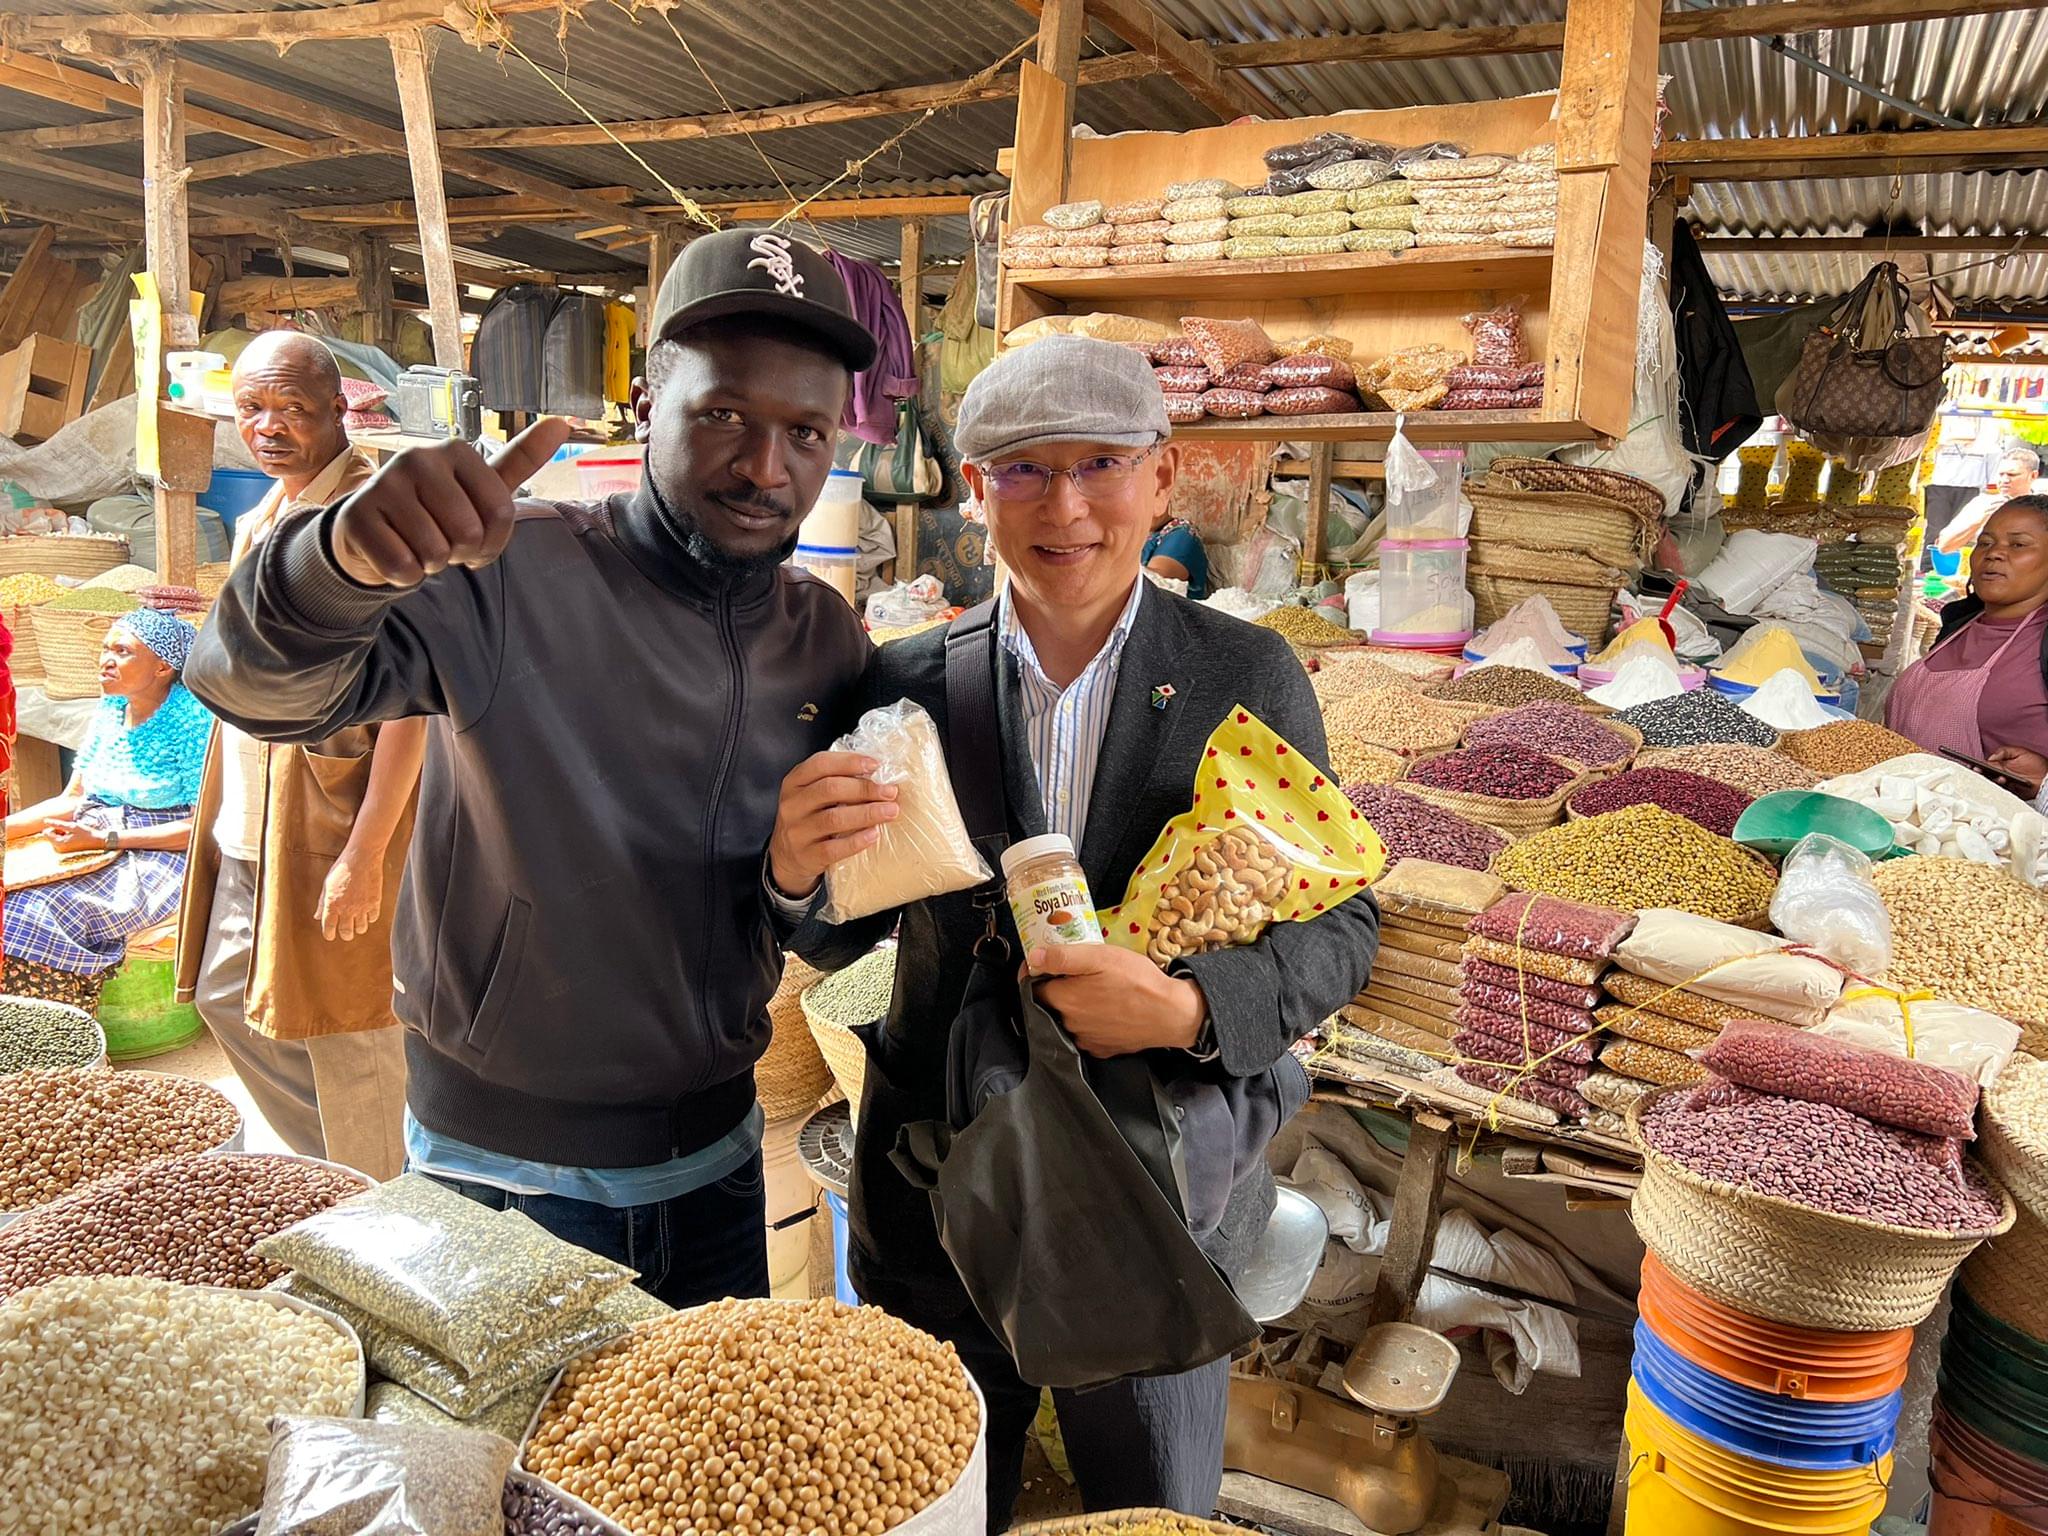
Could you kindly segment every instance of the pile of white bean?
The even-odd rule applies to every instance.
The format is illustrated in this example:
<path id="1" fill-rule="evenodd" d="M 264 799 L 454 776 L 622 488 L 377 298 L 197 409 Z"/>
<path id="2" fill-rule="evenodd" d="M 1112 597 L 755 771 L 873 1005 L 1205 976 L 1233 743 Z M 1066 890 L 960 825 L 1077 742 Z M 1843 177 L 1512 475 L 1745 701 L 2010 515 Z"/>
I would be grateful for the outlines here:
<path id="1" fill-rule="evenodd" d="M 342 1330 L 321 1316 L 283 1308 L 257 1296 L 127 1277 L 58 1279 L 0 1304 L 0 1531 L 36 1532 L 38 1536 L 210 1536 L 261 1504 L 272 1415 L 345 1415 L 355 1409 L 362 1381 L 360 1353 Z"/>

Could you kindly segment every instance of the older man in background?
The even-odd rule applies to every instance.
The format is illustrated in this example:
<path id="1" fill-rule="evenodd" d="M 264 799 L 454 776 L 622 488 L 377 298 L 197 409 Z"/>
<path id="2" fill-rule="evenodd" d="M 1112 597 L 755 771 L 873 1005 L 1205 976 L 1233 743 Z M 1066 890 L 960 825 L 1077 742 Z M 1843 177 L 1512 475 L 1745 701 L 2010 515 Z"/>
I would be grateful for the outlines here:
<path id="1" fill-rule="evenodd" d="M 178 997 L 194 1002 L 269 1124 L 292 1149 L 388 1179 L 403 1169 L 404 1039 L 392 1008 L 391 917 L 409 840 L 426 733 L 424 718 L 348 729 L 314 747 L 271 745 L 221 723 L 209 748 L 179 924 Z M 340 370 L 320 340 L 298 332 L 270 332 L 251 342 L 236 365 L 233 387 L 237 426 L 256 463 L 278 483 L 236 526 L 234 558 L 240 562 L 285 522 L 339 501 L 371 477 L 376 465 L 346 438 Z"/>
<path id="2" fill-rule="evenodd" d="M 1944 554 L 1956 554 L 1973 547 L 1991 516 L 2012 499 L 2033 494 L 2041 468 L 2041 457 L 2035 449 L 2020 446 L 2001 456 L 1992 488 L 1964 505 L 1941 532 L 1935 546 Z"/>

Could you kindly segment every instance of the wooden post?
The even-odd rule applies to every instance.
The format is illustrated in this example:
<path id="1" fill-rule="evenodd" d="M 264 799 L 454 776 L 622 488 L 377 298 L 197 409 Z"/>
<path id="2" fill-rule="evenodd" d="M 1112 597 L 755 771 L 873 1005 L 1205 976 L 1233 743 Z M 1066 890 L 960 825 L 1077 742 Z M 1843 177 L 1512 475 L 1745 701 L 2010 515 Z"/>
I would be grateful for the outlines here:
<path id="1" fill-rule="evenodd" d="M 1040 12 L 1036 66 L 1072 83 L 1076 81 L 1080 51 L 1086 28 L 1085 0 L 1046 0 Z"/>
<path id="2" fill-rule="evenodd" d="M 165 48 L 148 50 L 142 57 L 144 176 L 147 264 L 160 296 L 164 351 L 195 348 L 199 338 L 198 322 L 191 310 L 191 273 L 185 154 L 186 122 L 175 52 Z M 154 490 L 156 567 L 160 582 L 189 587 L 196 581 L 197 548 L 196 491 L 167 489 L 159 483 Z M 136 380 L 137 387 L 162 396 L 166 380 L 161 376 Z"/>
<path id="3" fill-rule="evenodd" d="M 363 315 L 363 341 L 389 352 L 395 340 L 395 322 L 391 265 L 391 242 L 388 237 L 371 234 L 357 234 L 350 238 L 348 254 L 350 271 Z"/>
<path id="4" fill-rule="evenodd" d="M 662 280 L 678 255 L 682 243 L 670 229 L 659 229 L 648 237 L 647 298 L 638 315 L 643 349 L 652 343 L 651 325 L 654 309 Z"/>
<path id="5" fill-rule="evenodd" d="M 403 115 L 407 151 L 414 190 L 436 365 L 445 369 L 461 369 L 464 361 L 460 327 L 460 306 L 447 219 L 446 196 L 431 95 L 427 38 L 421 30 L 392 33 L 389 40 Z"/>
<path id="6" fill-rule="evenodd" d="M 1679 178 L 1665 176 L 1655 188 L 1650 204 L 1648 237 L 1661 254 L 1668 279 L 1676 219 L 1686 199 L 1685 185 Z"/>
<path id="7" fill-rule="evenodd" d="M 935 372 L 920 341 L 923 329 L 921 294 L 925 224 L 921 218 L 904 218 L 900 224 L 899 292 L 912 342 L 914 364 L 923 392 L 928 376 Z M 908 581 L 916 575 L 918 508 L 914 503 L 897 506 L 893 516 L 896 551 L 897 581 Z"/>
<path id="8" fill-rule="evenodd" d="M 1450 1121 L 1427 1111 L 1417 1111 L 1411 1119 L 1409 1140 L 1397 1186 L 1386 1251 L 1380 1266 L 1368 1314 L 1368 1327 L 1407 1319 L 1427 1271 L 1440 1214 L 1441 1194 L 1454 1130 Z"/>
<path id="9" fill-rule="evenodd" d="M 1335 443 L 1319 442 L 1312 445 L 1309 499 L 1305 520 L 1305 538 L 1302 556 L 1303 579 L 1308 585 L 1320 581 L 1327 554 L 1327 510 L 1333 475 Z"/>
<path id="10" fill-rule="evenodd" d="M 1546 414 L 1586 421 L 1604 435 L 1626 435 L 1632 398 L 1642 252 L 1649 200 L 1650 148 L 1655 111 L 1660 0 L 1579 0 L 1566 15 L 1557 133 L 1559 204 L 1549 326 Z"/>

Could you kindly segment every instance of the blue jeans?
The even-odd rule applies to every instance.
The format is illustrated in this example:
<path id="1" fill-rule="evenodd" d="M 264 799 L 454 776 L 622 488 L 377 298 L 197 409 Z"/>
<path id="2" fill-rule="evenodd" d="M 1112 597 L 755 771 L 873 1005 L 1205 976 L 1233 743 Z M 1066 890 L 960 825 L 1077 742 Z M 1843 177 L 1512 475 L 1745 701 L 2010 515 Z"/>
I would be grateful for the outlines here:
<path id="1" fill-rule="evenodd" d="M 766 1297 L 770 1292 L 766 1244 L 764 1166 L 758 1150 L 750 1160 L 721 1180 L 663 1202 L 618 1208 L 551 1195 L 525 1195 L 471 1182 L 434 1177 L 448 1187 L 491 1208 L 520 1211 L 554 1235 L 637 1270 L 640 1287 L 673 1308 L 692 1307 L 728 1297 Z"/>

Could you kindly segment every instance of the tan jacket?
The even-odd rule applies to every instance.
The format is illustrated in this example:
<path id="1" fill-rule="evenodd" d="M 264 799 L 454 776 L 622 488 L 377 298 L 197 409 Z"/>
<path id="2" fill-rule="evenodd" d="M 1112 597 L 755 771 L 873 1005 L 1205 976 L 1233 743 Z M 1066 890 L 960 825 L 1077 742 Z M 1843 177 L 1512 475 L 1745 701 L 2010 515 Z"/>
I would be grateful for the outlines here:
<path id="1" fill-rule="evenodd" d="M 415 806 L 409 804 L 385 852 L 381 916 L 368 932 L 351 941 L 327 940 L 316 918 L 326 877 L 348 841 L 366 794 L 378 727 L 350 727 L 313 747 L 271 746 L 266 755 L 252 955 L 245 1014 L 251 1029 L 275 1039 L 302 1039 L 393 1026 L 391 930 L 398 886 L 410 842 Z M 216 728 L 209 742 L 180 909 L 176 976 L 178 1001 L 191 1001 L 198 986 L 222 854 L 215 833 L 223 794 L 222 733 Z M 237 559 L 281 517 L 323 506 L 359 486 L 375 469 L 366 456 L 352 448 L 288 507 L 278 486 L 237 530 Z"/>

